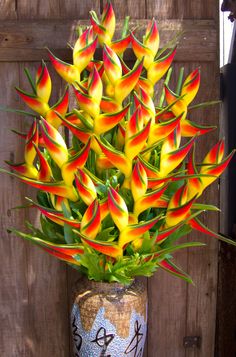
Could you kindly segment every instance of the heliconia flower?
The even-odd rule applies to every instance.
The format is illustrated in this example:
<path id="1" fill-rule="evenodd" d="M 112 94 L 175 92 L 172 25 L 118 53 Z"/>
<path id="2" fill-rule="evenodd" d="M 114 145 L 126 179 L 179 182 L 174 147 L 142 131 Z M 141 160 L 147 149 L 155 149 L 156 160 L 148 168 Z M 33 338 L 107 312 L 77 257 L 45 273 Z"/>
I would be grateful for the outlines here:
<path id="1" fill-rule="evenodd" d="M 42 117 L 41 120 L 42 136 L 46 147 L 49 153 L 52 158 L 60 168 L 61 168 L 64 163 L 68 161 L 68 152 L 66 144 L 60 133 L 51 125 L 45 120 Z"/>
<path id="2" fill-rule="evenodd" d="M 101 103 L 100 104 L 100 108 L 102 112 L 109 113 L 117 112 L 121 110 L 122 109 L 122 105 L 118 103 L 112 98 L 106 97 L 102 97 Z"/>
<path id="3" fill-rule="evenodd" d="M 163 260 L 158 262 L 157 265 L 161 268 L 169 273 L 170 273 L 175 276 L 179 277 L 191 283 L 192 283 L 192 279 L 181 269 L 174 264 L 174 263 L 169 260 L 171 259 L 163 259 Z"/>
<path id="4" fill-rule="evenodd" d="M 84 242 L 90 247 L 99 252 L 103 254 L 117 259 L 118 258 L 122 257 L 123 253 L 123 250 L 117 244 L 104 242 L 102 241 L 88 239 L 87 237 L 83 236 L 81 238 L 83 242 Z"/>
<path id="5" fill-rule="evenodd" d="M 125 136 L 126 132 L 124 128 L 121 124 L 118 124 L 117 128 L 116 139 L 116 149 L 123 151 L 122 150 L 122 149 L 125 143 Z"/>
<path id="6" fill-rule="evenodd" d="M 172 63 L 175 55 L 176 53 L 176 48 L 175 48 L 168 53 L 168 54 L 161 58 L 157 60 L 152 62 L 149 67 L 147 71 L 147 79 L 151 82 L 153 86 L 163 77 L 168 70 Z"/>
<path id="7" fill-rule="evenodd" d="M 105 170 L 108 169 L 115 167 L 114 166 L 105 155 L 101 154 L 97 157 L 96 162 L 96 169 L 97 169 L 99 173 L 101 173 Z"/>
<path id="8" fill-rule="evenodd" d="M 118 245 L 122 248 L 128 243 L 134 241 L 134 240 L 143 236 L 143 234 L 149 230 L 157 223 L 161 216 L 158 216 L 148 221 L 142 222 L 137 223 L 139 224 L 132 224 L 127 226 L 121 231 L 118 242 Z"/>
<path id="9" fill-rule="evenodd" d="M 51 194 L 50 195 L 51 202 L 56 211 L 63 211 L 63 207 L 65 207 L 69 212 L 70 210 L 70 206 L 68 201 L 69 200 L 65 198 L 57 195 Z"/>
<path id="10" fill-rule="evenodd" d="M 101 221 L 103 221 L 103 220 L 109 213 L 108 199 L 106 198 L 101 201 L 100 202 L 100 207 Z"/>
<path id="11" fill-rule="evenodd" d="M 137 160 L 132 173 L 131 182 L 131 191 L 135 202 L 141 197 L 145 195 L 147 188 L 147 175 L 145 170 L 140 160 Z"/>
<path id="12" fill-rule="evenodd" d="M 192 219 L 188 221 L 188 223 L 190 226 L 192 228 L 205 234 L 209 235 L 222 241 L 226 242 L 230 244 L 236 245 L 236 242 L 222 235 L 211 230 L 202 223 L 199 219 L 195 217 L 195 218 Z"/>
<path id="13" fill-rule="evenodd" d="M 42 62 L 38 69 L 36 76 L 36 91 L 38 98 L 40 98 L 43 102 L 48 103 L 51 93 L 52 85 L 50 76 L 48 70 L 44 61 L 42 61 Z"/>
<path id="14" fill-rule="evenodd" d="M 13 175 L 16 176 L 22 181 L 25 183 L 29 184 L 31 186 L 39 189 L 49 193 L 67 198 L 75 203 L 78 199 L 78 195 L 74 187 L 65 185 L 63 181 L 55 182 L 43 182 L 31 179 L 17 175 Z"/>
<path id="15" fill-rule="evenodd" d="M 104 71 L 104 68 L 103 61 L 99 60 L 92 59 L 88 64 L 86 68 L 87 71 L 91 73 L 93 70 L 95 66 L 97 70 L 101 79 L 102 76 Z"/>
<path id="16" fill-rule="evenodd" d="M 43 116 L 45 115 L 50 108 L 49 107 L 48 103 L 47 103 L 43 101 L 35 95 L 31 94 L 29 94 L 25 92 L 19 88 L 16 88 L 16 90 L 19 95 L 28 106 L 36 112 Z"/>
<path id="17" fill-rule="evenodd" d="M 137 200 L 135 201 L 134 206 L 134 214 L 138 217 L 140 213 L 147 209 L 151 207 L 159 207 L 159 200 L 161 196 L 165 191 L 167 188 L 167 186 L 165 186 L 161 188 L 145 194 Z"/>
<path id="18" fill-rule="evenodd" d="M 190 200 L 189 200 L 184 204 L 180 205 L 175 208 L 172 208 L 168 209 L 167 207 L 166 218 L 166 228 L 178 225 L 181 221 L 185 220 L 186 218 L 189 214 L 192 206 L 196 198 L 196 196 L 195 196 Z"/>
<path id="19" fill-rule="evenodd" d="M 147 70 L 148 69 L 150 65 L 154 60 L 154 59 L 159 47 L 159 34 L 155 20 L 153 18 L 153 20 L 149 22 L 145 35 L 143 39 L 143 43 L 142 43 L 135 37 L 133 31 L 131 34 L 131 38 L 133 50 L 136 56 L 139 60 L 144 57 L 144 66 Z"/>
<path id="20" fill-rule="evenodd" d="M 108 191 L 108 205 L 111 216 L 114 222 L 120 231 L 122 231 L 128 224 L 128 210 L 125 202 L 123 198 L 111 187 L 110 187 Z"/>
<path id="21" fill-rule="evenodd" d="M 152 98 L 154 94 L 154 87 L 150 80 L 141 76 L 140 77 L 135 88 L 135 91 L 139 93 L 141 88 Z"/>
<path id="22" fill-rule="evenodd" d="M 172 105 L 171 107 L 171 111 L 173 112 L 175 116 L 178 116 L 183 115 L 183 119 L 185 119 L 187 112 L 187 104 L 183 97 L 178 96 L 173 92 L 171 91 L 167 85 L 166 84 L 164 88 L 165 90 L 165 97 L 168 105 Z"/>
<path id="23" fill-rule="evenodd" d="M 38 146 L 39 137 L 38 128 L 36 120 L 35 119 L 27 135 L 26 140 L 24 156 L 26 164 L 31 165 L 33 164 L 36 154 L 35 146 L 34 145 Z"/>
<path id="24" fill-rule="evenodd" d="M 44 207 L 36 203 L 32 202 L 32 207 L 34 207 L 38 209 L 44 216 L 56 223 L 62 226 L 64 226 L 65 223 L 75 228 L 80 228 L 81 223 L 76 220 L 64 217 L 63 213 L 49 208 L 48 207 Z"/>
<path id="25" fill-rule="evenodd" d="M 199 125 L 190 121 L 185 119 L 181 121 L 181 135 L 184 137 L 191 137 L 196 136 L 203 135 L 211 131 L 216 129 L 216 126 L 205 126 Z"/>
<path id="26" fill-rule="evenodd" d="M 35 144 L 35 149 L 37 153 L 39 161 L 39 168 L 37 178 L 37 180 L 45 182 L 49 182 L 53 181 L 53 176 L 51 168 L 47 160 L 43 154 L 37 146 Z"/>
<path id="27" fill-rule="evenodd" d="M 80 231 L 82 234 L 90 239 L 95 239 L 100 229 L 101 223 L 100 205 L 97 199 L 95 199 L 88 207 L 83 216 L 81 222 L 81 227 Z"/>
<path id="28" fill-rule="evenodd" d="M 141 88 L 140 91 L 140 95 L 138 96 L 137 97 L 136 92 L 134 98 L 136 106 L 137 107 L 140 105 L 142 113 L 142 116 L 145 123 L 151 118 L 154 123 L 155 117 L 155 106 L 153 101 L 151 97 Z"/>
<path id="29" fill-rule="evenodd" d="M 113 148 L 113 147 L 103 143 L 102 141 L 96 138 L 97 141 L 103 153 L 107 156 L 108 160 L 124 174 L 126 178 L 130 177 L 130 176 L 132 172 L 132 164 L 131 160 L 124 155 L 125 154 Z"/>
<path id="30" fill-rule="evenodd" d="M 76 186 L 78 191 L 79 195 L 85 203 L 88 206 L 92 204 L 92 203 L 97 197 L 96 189 L 92 180 L 91 179 L 83 170 L 79 169 L 75 177 Z"/>
<path id="31" fill-rule="evenodd" d="M 142 61 L 137 63 L 131 71 L 123 76 L 117 81 L 115 86 L 114 89 L 114 97 L 118 103 L 122 103 L 123 101 L 130 93 L 134 88 L 135 87 L 140 76 L 142 71 L 143 65 Z"/>
<path id="32" fill-rule="evenodd" d="M 57 258 L 60 260 L 64 261 L 68 263 L 76 265 L 80 265 L 79 261 L 78 261 L 74 258 L 71 256 L 49 248 L 43 247 L 41 247 L 44 251 Z M 81 249 L 79 249 L 77 254 L 83 254 L 84 251 Z"/>
<path id="33" fill-rule="evenodd" d="M 88 86 L 87 91 L 88 89 L 88 94 L 92 97 L 94 101 L 98 103 L 99 106 L 101 101 L 103 91 L 103 87 L 101 79 L 99 74 L 96 68 L 96 66 L 95 65 L 89 76 L 88 81 Z"/>
<path id="34" fill-rule="evenodd" d="M 119 80 L 122 76 L 122 67 L 119 59 L 115 52 L 112 49 L 105 45 L 103 51 L 103 59 L 105 72 L 109 80 L 112 84 L 113 85 L 115 85 L 118 79 Z"/>
<path id="35" fill-rule="evenodd" d="M 226 158 L 217 164 L 214 164 L 204 165 L 201 167 L 200 174 L 210 175 L 212 177 L 205 177 L 201 178 L 203 188 L 205 188 L 208 186 L 218 178 L 223 172 L 227 167 L 234 154 L 235 151 L 232 151 Z"/>
<path id="36" fill-rule="evenodd" d="M 181 137 L 180 124 L 178 123 L 175 128 L 171 132 L 165 139 L 163 142 L 161 150 L 161 153 L 162 155 L 167 154 L 173 151 L 178 149 L 180 145 L 181 139 Z"/>
<path id="37" fill-rule="evenodd" d="M 129 45 L 131 41 L 131 37 L 130 34 L 125 37 L 121 39 L 114 41 L 109 45 L 112 50 L 118 55 L 121 56 L 126 49 Z"/>
<path id="38" fill-rule="evenodd" d="M 124 118 L 127 113 L 129 109 L 129 105 L 128 105 L 120 111 L 118 112 L 111 113 L 107 113 L 101 114 L 94 118 L 94 133 L 98 135 L 99 135 L 108 131 L 114 127 Z"/>
<path id="39" fill-rule="evenodd" d="M 149 122 L 145 125 L 143 129 L 133 136 L 128 139 L 125 143 L 125 147 L 124 150 L 126 157 L 130 159 L 132 161 L 134 157 L 136 157 L 141 151 L 144 147 L 148 138 L 150 130 L 151 124 L 151 120 L 149 120 Z"/>
<path id="40" fill-rule="evenodd" d="M 160 230 L 158 230 L 158 234 L 156 238 L 156 243 L 160 244 L 161 243 L 173 233 L 180 227 L 180 224 L 177 224 L 176 226 L 169 228 L 160 228 Z"/>
<path id="41" fill-rule="evenodd" d="M 78 168 L 83 168 L 87 160 L 89 154 L 90 148 L 90 140 L 89 140 L 82 150 L 77 153 L 73 156 L 68 159 L 61 167 L 61 171 L 62 177 L 67 186 L 71 186 L 74 180 L 75 176 L 75 174 Z"/>
<path id="42" fill-rule="evenodd" d="M 79 265 L 79 263 L 76 259 L 72 258 L 77 255 L 80 255 L 84 253 L 84 247 L 80 244 L 57 244 L 35 237 L 32 236 L 18 231 L 14 231 L 18 234 L 23 238 L 31 241 L 36 244 L 45 251 L 59 259 L 66 261 L 70 263 Z"/>
<path id="43" fill-rule="evenodd" d="M 61 124 L 62 122 L 59 116 L 58 117 L 58 112 L 61 116 L 65 116 L 65 115 L 67 112 L 69 104 L 69 92 L 68 88 L 67 88 L 64 94 L 54 106 L 50 107 L 49 111 L 46 113 L 45 118 L 49 123 L 50 124 L 57 129 Z"/>
<path id="44" fill-rule="evenodd" d="M 49 57 L 52 64 L 57 73 L 67 82 L 71 84 L 72 83 L 76 81 L 80 81 L 80 71 L 75 65 L 69 64 L 63 61 L 58 58 L 49 50 L 48 49 L 49 55 Z"/>
<path id="45" fill-rule="evenodd" d="M 161 152 L 160 167 L 160 176 L 164 177 L 166 176 L 178 166 L 184 159 L 192 147 L 194 142 L 195 138 L 192 138 L 191 140 L 177 150 L 170 152 L 166 154 Z"/>
<path id="46" fill-rule="evenodd" d="M 115 31 L 116 22 L 115 20 L 115 16 L 111 2 L 107 2 L 103 10 L 101 21 L 102 22 L 99 21 L 97 16 L 95 12 L 94 11 L 90 11 L 90 16 L 91 14 L 90 20 L 93 27 L 93 30 L 95 34 L 97 34 L 99 42 L 101 45 L 105 44 L 110 45 L 112 39 Z"/>
<path id="47" fill-rule="evenodd" d="M 187 188 L 188 188 L 186 184 L 184 184 L 177 190 L 171 198 L 168 205 L 168 209 L 172 209 L 177 208 L 183 205 L 187 202 L 188 198 L 187 192 Z"/>
<path id="48" fill-rule="evenodd" d="M 152 125 L 150 129 L 150 133 L 148 141 L 148 144 L 151 145 L 157 142 L 162 140 L 170 135 L 179 124 L 182 118 L 181 114 L 180 116 L 176 117 L 173 119 L 155 124 Z"/>
<path id="49" fill-rule="evenodd" d="M 93 38 L 93 32 L 91 28 L 85 30 L 83 34 L 79 37 L 75 44 L 73 51 L 73 62 L 74 66 L 78 69 L 80 73 L 85 69 L 90 62 L 93 57 L 97 44 L 97 37 Z"/>
<path id="50" fill-rule="evenodd" d="M 73 134 L 75 136 L 83 143 L 86 144 L 91 136 L 91 131 L 88 130 L 88 129 L 78 125 L 73 124 L 73 123 L 74 122 L 70 121 L 70 117 L 65 117 L 67 118 L 60 117 L 64 126 L 68 128 Z"/>
<path id="51" fill-rule="evenodd" d="M 95 101 L 93 97 L 80 91 L 75 88 L 74 89 L 74 90 L 76 97 L 81 109 L 85 111 L 87 113 L 93 118 L 100 114 L 100 108 L 99 104 Z"/>
<path id="52" fill-rule="evenodd" d="M 143 125 L 144 123 L 142 113 L 141 106 L 138 106 L 127 122 L 126 126 L 125 135 L 125 139 L 126 141 L 135 135 L 143 129 Z"/>
<path id="53" fill-rule="evenodd" d="M 36 168 L 32 165 L 31 164 L 23 163 L 14 164 L 8 161 L 5 161 L 9 166 L 23 176 L 24 176 L 28 178 L 35 179 L 38 177 L 38 172 Z"/>
<path id="54" fill-rule="evenodd" d="M 193 178 L 188 180 L 188 193 L 189 199 L 195 195 L 200 196 L 203 190 L 213 182 L 221 175 L 228 165 L 234 154 L 234 150 L 223 160 L 222 160 L 224 152 L 224 141 L 220 140 L 209 152 L 206 156 L 201 166 L 200 173 L 201 176 L 198 178 Z M 198 174 L 194 162 L 193 152 L 188 164 L 188 174 Z"/>
<path id="55" fill-rule="evenodd" d="M 225 145 L 224 140 L 220 140 L 218 143 L 213 146 L 205 157 L 202 163 L 204 165 L 209 165 L 218 164 L 222 161 L 224 154 Z M 204 168 L 201 170 L 204 171 Z"/>
<path id="56" fill-rule="evenodd" d="M 189 74 L 189 75 L 184 82 L 182 88 L 181 92 L 181 96 L 185 96 L 183 98 L 186 104 L 188 105 L 192 102 L 196 95 L 198 91 L 200 84 L 200 74 L 199 67 Z"/>

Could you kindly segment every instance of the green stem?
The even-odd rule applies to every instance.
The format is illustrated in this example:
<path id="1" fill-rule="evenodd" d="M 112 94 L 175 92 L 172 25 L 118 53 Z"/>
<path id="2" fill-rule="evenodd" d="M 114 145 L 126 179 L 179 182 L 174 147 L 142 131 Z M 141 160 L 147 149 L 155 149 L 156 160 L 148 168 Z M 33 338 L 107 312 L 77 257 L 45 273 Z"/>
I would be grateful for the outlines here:
<path id="1" fill-rule="evenodd" d="M 179 95 L 180 95 L 181 90 L 182 86 L 184 71 L 184 67 L 181 67 L 178 80 L 176 90 L 176 94 Z"/>
<path id="2" fill-rule="evenodd" d="M 173 68 L 174 67 L 170 67 L 167 73 L 167 74 L 164 84 L 167 85 L 168 85 L 169 82 L 172 74 Z M 162 107 L 164 102 L 165 96 L 165 92 L 164 87 L 163 89 L 160 100 L 159 105 L 159 107 L 163 108 Z"/>

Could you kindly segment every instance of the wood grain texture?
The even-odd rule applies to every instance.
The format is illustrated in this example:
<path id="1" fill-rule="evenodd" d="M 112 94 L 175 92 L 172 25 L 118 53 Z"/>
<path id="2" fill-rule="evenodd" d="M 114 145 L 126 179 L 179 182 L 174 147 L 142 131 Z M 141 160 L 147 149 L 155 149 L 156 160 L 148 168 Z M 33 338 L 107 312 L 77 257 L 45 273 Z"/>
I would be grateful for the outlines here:
<path id="1" fill-rule="evenodd" d="M 0 9 L 1 7 L 0 16 L 0 20 L 12 19 L 16 19 L 17 17 L 17 13 L 16 9 L 17 5 L 16 4 L 16 0 L 1 0 L 0 3 Z"/>
<path id="2" fill-rule="evenodd" d="M 23 203 L 24 192 L 25 193 L 23 184 L 19 184 L 18 180 L 2 174 L 0 178 L 1 182 L 1 207 L 0 205 L 1 216 L 0 263 L 1 261 L 0 276 L 1 285 L 0 294 L 0 353 L 2 357 L 15 356 L 30 356 L 30 346 L 28 338 L 30 331 L 30 326 L 28 318 L 28 301 L 29 303 L 27 276 L 27 267 L 28 245 L 12 234 L 6 232 L 9 227 L 16 227 L 23 229 L 25 216 L 23 210 L 10 210 L 14 207 Z M 18 117 L 13 114 L 9 115 L 6 121 L 6 113 L 0 112 L 0 133 L 1 137 L 0 146 L 0 155 L 1 167 L 5 159 L 16 162 L 20 159 L 22 152 L 22 148 L 20 140 L 15 140 L 15 135 L 8 130 L 12 127 L 22 131 L 22 124 Z M 18 64 L 1 64 L 0 69 L 0 78 L 8 86 L 1 86 L 0 91 L 0 102 L 4 103 L 8 102 L 11 106 L 18 106 L 18 99 L 16 95 L 12 90 L 13 86 L 19 83 L 19 77 Z"/>
<path id="3" fill-rule="evenodd" d="M 156 1 L 150 0 L 146 0 L 147 14 L 147 18 L 154 17 L 158 19 L 203 19 L 213 19 L 217 20 L 218 7 L 218 3 L 213 0 L 200 1 L 182 0 L 160 0 Z"/>
<path id="4" fill-rule="evenodd" d="M 48 21 L 44 21 L 21 22 L 16 26 L 15 22 L 5 22 L 0 23 L 0 39 L 1 43 L 0 50 L 0 61 L 38 61 L 42 58 L 47 58 L 47 54 L 45 48 L 46 46 L 52 50 L 60 57 L 65 60 L 71 59 L 71 50 L 66 50 L 67 43 L 74 43 L 75 39 L 75 34 L 78 24 L 84 25 L 88 24 L 88 21 L 67 20 L 63 21 L 54 20 Z M 218 46 L 217 29 L 214 21 L 208 20 L 187 20 L 183 21 L 175 20 L 164 20 L 158 22 L 158 27 L 160 32 L 161 42 L 160 46 L 163 46 L 179 32 L 185 31 L 179 43 L 176 58 L 179 62 L 188 59 L 188 61 L 214 61 Z M 149 20 L 136 21 L 134 20 L 130 22 L 130 29 L 138 27 L 137 36 L 140 40 L 146 29 Z M 125 59 L 134 59 L 131 50 L 127 52 Z M 118 32 L 121 30 L 123 23 L 121 20 L 117 25 Z"/>
<path id="5" fill-rule="evenodd" d="M 90 10 L 94 10 L 99 16 L 100 10 L 100 0 L 90 0 L 82 1 L 74 0 L 66 1 L 62 0 L 58 0 L 58 1 L 60 5 L 60 18 L 79 19 L 88 19 Z"/>
<path id="6" fill-rule="evenodd" d="M 126 17 L 125 16 L 129 15 L 131 19 L 144 19 L 146 16 L 146 1 L 144 0 L 138 0 L 134 2 L 135 1 L 129 0 L 112 0 L 111 2 L 114 9 L 115 13 L 117 19 L 123 19 Z"/>
<path id="7" fill-rule="evenodd" d="M 29 337 L 32 345 L 32 356 L 48 356 L 55 355 L 62 357 L 69 355 L 69 348 L 68 343 L 69 339 L 68 320 L 69 316 L 67 306 L 67 272 L 66 265 L 41 251 L 36 247 L 29 245 L 28 249 L 27 266 L 27 278 L 29 299 L 28 304 L 29 324 L 33 327 L 30 331 Z M 23 71 L 26 66 L 34 78 L 39 63 L 20 63 L 20 87 L 27 91 L 31 91 L 28 81 Z M 61 79 L 49 65 L 49 70 L 53 83 L 53 89 L 50 101 L 51 105 L 55 104 L 63 90 L 62 87 Z M 25 211 L 26 219 L 36 226 L 38 223 L 39 213 L 34 209 L 30 209 Z M 24 194 L 28 197 L 35 197 L 36 190 L 26 185 Z M 24 129 L 26 130 L 32 122 L 32 118 L 25 118 L 24 123 Z M 27 106 L 22 105 L 27 111 Z M 42 290 L 43 292 L 43 300 L 42 297 Z"/>

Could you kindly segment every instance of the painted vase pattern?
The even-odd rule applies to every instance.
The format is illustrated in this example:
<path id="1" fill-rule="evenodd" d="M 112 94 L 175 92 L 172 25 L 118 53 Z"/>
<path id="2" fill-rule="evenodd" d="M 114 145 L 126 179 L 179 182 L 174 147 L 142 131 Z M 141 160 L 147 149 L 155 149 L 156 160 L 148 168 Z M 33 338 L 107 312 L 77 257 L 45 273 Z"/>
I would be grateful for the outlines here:
<path id="1" fill-rule="evenodd" d="M 147 326 L 147 293 L 143 284 L 136 281 L 127 287 L 114 283 L 99 283 L 82 280 L 77 285 L 77 291 L 71 315 L 71 322 L 74 345 L 74 357 L 142 357 L 143 355 Z"/>

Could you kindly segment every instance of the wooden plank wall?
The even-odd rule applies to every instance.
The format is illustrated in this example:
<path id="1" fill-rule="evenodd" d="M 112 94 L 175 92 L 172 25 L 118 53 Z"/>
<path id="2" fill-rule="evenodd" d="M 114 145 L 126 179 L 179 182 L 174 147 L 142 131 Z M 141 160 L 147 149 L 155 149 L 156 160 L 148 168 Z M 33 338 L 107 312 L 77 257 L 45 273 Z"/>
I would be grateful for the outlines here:
<path id="1" fill-rule="evenodd" d="M 1 270 L 0 311 L 1 317 L 0 332 L 0 356 L 5 357 L 72 357 L 69 333 L 69 312 L 71 288 L 77 276 L 71 269 L 24 242 L 7 233 L 6 228 L 13 225 L 23 230 L 24 219 L 37 219 L 32 213 L 20 210 L 10 211 L 11 207 L 22 204 L 24 195 L 29 195 L 29 189 L 14 179 L 1 175 L 1 225 L 0 254 Z M 147 282 L 149 293 L 149 327 L 146 353 L 146 357 L 214 357 L 214 348 L 218 252 L 218 245 L 213 239 L 207 239 L 208 244 L 207 248 L 186 251 L 177 255 L 176 260 L 193 278 L 196 286 L 191 286 L 163 272 L 159 272 Z M 15 85 L 26 88 L 23 70 L 25 66 L 31 69 L 36 68 L 41 57 L 45 57 L 45 44 L 67 59 L 68 51 L 63 50 L 73 31 L 73 19 L 87 19 L 88 11 L 92 8 L 99 12 L 102 8 L 104 1 L 94 0 L 70 0 L 66 1 L 54 0 L 45 1 L 41 0 L 0 0 L 0 76 L 1 80 L 0 95 L 0 105 L 5 104 L 12 107 L 21 107 L 22 105 L 13 89 Z M 177 29 L 187 28 L 180 45 L 180 55 L 176 56 L 175 70 L 184 65 L 186 74 L 197 67 L 201 66 L 202 80 L 201 88 L 197 102 L 218 98 L 218 7 L 213 0 L 190 1 L 182 0 L 114 0 L 112 2 L 118 18 L 122 18 L 128 14 L 134 19 L 148 19 L 154 16 L 160 21 L 161 34 L 165 37 L 173 35 Z M 22 152 L 21 141 L 10 132 L 8 128 L 25 129 L 29 119 L 0 112 L 1 119 L 0 132 L 0 163 L 7 159 L 20 161 Z M 192 118 L 200 123 L 218 124 L 218 111 L 210 109 L 191 113 Z M 217 141 L 218 133 L 217 132 L 199 141 L 199 150 L 198 161 L 203 158 L 207 150 Z M 182 340 L 187 336 L 198 336 L 202 339 L 199 347 L 185 348 Z M 206 191 L 206 199 L 214 204 L 218 204 L 218 188 L 217 184 Z M 203 220 L 212 229 L 218 230 L 218 217 L 205 214 Z M 53 98 L 64 88 L 57 75 L 53 74 L 54 85 Z M 194 233 L 188 239 L 206 241 L 204 237 Z"/>

